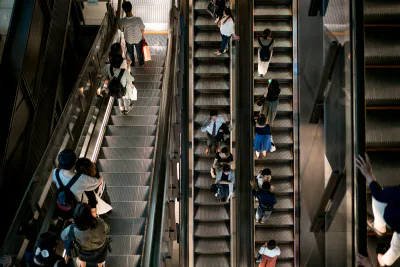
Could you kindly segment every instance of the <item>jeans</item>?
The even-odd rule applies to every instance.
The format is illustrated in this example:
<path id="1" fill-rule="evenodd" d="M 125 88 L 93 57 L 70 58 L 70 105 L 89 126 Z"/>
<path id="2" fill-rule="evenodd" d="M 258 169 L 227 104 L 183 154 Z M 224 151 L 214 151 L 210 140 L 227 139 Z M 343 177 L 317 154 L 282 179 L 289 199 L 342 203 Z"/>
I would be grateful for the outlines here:
<path id="1" fill-rule="evenodd" d="M 125 107 L 126 110 L 129 109 L 129 108 L 131 104 L 131 100 L 129 99 L 120 98 L 118 99 L 118 103 L 121 111 L 123 106 L 124 107 Z"/>
<path id="2" fill-rule="evenodd" d="M 221 53 L 223 53 L 225 49 L 228 49 L 229 45 L 230 37 L 232 36 L 226 36 L 222 34 L 221 35 L 222 38 L 221 47 L 219 51 Z"/>
<path id="3" fill-rule="evenodd" d="M 127 53 L 128 56 L 131 60 L 132 61 L 131 66 L 134 67 L 135 65 L 134 46 L 136 49 L 136 53 L 138 58 L 139 66 L 143 66 L 144 64 L 144 57 L 142 49 L 143 40 L 136 44 L 130 44 L 126 43 Z"/>
<path id="4" fill-rule="evenodd" d="M 266 223 L 267 220 L 270 216 L 272 212 L 272 210 L 268 211 L 260 207 L 260 203 L 259 206 L 257 209 L 256 216 L 256 220 L 262 219 L 262 223 Z"/>
<path id="5" fill-rule="evenodd" d="M 396 232 L 394 232 L 391 240 L 390 249 L 384 254 L 383 259 L 384 263 L 388 266 L 391 266 L 400 256 L 400 234 Z M 382 202 L 377 201 L 375 198 L 372 198 L 372 204 L 374 219 L 374 227 L 378 228 L 381 227 L 386 227 L 386 223 L 383 217 L 385 208 L 386 208 L 387 204 Z"/>

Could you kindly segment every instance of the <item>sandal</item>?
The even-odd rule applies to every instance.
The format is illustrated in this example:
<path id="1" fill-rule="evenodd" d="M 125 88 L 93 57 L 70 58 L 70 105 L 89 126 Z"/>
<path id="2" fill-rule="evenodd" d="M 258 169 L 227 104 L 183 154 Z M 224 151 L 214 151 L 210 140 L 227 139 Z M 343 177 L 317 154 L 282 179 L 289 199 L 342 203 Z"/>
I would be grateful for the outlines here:
<path id="1" fill-rule="evenodd" d="M 215 53 L 216 56 L 220 56 L 222 54 L 219 52 L 220 51 L 216 52 Z"/>

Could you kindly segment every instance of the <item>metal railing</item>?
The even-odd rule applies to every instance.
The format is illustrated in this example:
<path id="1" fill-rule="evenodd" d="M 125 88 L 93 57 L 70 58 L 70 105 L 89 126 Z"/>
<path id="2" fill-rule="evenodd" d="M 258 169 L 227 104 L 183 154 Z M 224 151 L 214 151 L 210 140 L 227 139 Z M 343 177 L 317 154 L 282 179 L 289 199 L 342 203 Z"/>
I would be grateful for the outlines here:
<path id="1" fill-rule="evenodd" d="M 151 199 L 147 223 L 143 262 L 143 266 L 170 266 L 172 253 L 172 242 L 177 239 L 177 233 L 175 219 L 175 199 L 178 198 L 178 173 L 180 153 L 180 103 L 180 99 L 178 91 L 178 81 L 181 80 L 178 76 L 182 75 L 178 66 L 179 62 L 179 35 L 180 31 L 179 12 L 173 5 L 170 12 L 170 23 L 168 37 L 168 43 L 167 58 L 166 58 L 159 117 L 157 128 L 157 134 L 153 175 L 151 190 Z"/>
<path id="2" fill-rule="evenodd" d="M 36 237 L 42 232 L 46 232 L 51 223 L 52 214 L 54 210 L 56 188 L 52 181 L 51 172 L 58 166 L 57 156 L 59 152 L 66 148 L 76 149 L 91 105 L 96 93 L 95 93 L 100 81 L 96 76 L 103 64 L 104 59 L 108 53 L 108 48 L 112 39 L 115 28 L 115 21 L 112 10 L 110 7 L 100 27 L 99 31 L 80 73 L 70 96 L 61 115 L 41 160 L 30 183 L 16 214 L 13 220 L 12 225 L 7 234 L 0 251 L 2 255 L 7 255 L 16 256 L 17 263 L 22 259 L 26 249 L 31 242 L 35 242 Z M 33 233 L 21 233 L 20 228 L 22 224 L 34 225 L 36 229 L 40 229 L 36 235 L 34 234 L 29 238 L 25 235 Z M 27 213 L 32 215 L 27 219 Z"/>

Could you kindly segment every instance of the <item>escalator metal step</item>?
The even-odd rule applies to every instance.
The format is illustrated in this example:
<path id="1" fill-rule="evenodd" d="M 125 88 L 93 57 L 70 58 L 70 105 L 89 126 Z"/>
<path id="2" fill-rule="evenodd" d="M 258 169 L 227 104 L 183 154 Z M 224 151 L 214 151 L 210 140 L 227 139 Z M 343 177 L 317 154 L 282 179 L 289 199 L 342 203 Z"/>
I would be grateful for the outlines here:
<path id="1" fill-rule="evenodd" d="M 209 14 L 198 14 L 194 20 L 194 24 L 196 28 L 207 29 L 218 29 L 218 26 L 210 16 Z"/>
<path id="2" fill-rule="evenodd" d="M 98 158 L 101 159 L 152 159 L 154 155 L 154 147 L 129 148 L 120 148 L 106 147 L 102 147 L 99 154 Z"/>
<path id="3" fill-rule="evenodd" d="M 205 45 L 203 44 L 212 45 L 220 46 L 221 44 L 221 37 L 219 29 L 214 31 L 204 31 L 198 32 L 194 34 L 194 42 L 199 45 Z"/>
<path id="4" fill-rule="evenodd" d="M 109 136 L 155 136 L 156 134 L 156 125 L 151 125 L 143 126 L 145 125 L 135 126 L 124 126 L 112 125 L 108 125 L 106 129 L 106 135 Z"/>
<path id="5" fill-rule="evenodd" d="M 138 90 L 151 89 L 162 89 L 162 82 L 160 81 L 139 81 L 135 79 L 135 86 Z"/>
<path id="6" fill-rule="evenodd" d="M 195 96 L 195 98 L 194 103 L 196 107 L 207 108 L 229 108 L 230 104 L 230 101 L 225 94 L 200 94 Z"/>
<path id="7" fill-rule="evenodd" d="M 137 173 L 139 172 L 131 173 L 112 173 L 102 172 L 102 175 L 107 182 L 108 187 L 109 186 L 150 186 L 151 172 Z"/>
<path id="8" fill-rule="evenodd" d="M 291 18 L 292 14 L 291 9 L 289 5 L 279 5 L 273 4 L 275 5 L 256 5 L 254 9 L 254 17 L 255 19 L 268 18 Z"/>
<path id="9" fill-rule="evenodd" d="M 116 115 L 112 115 L 109 121 L 109 125 L 125 126 L 142 125 L 156 125 L 157 123 L 158 116 L 152 115 L 140 116 L 136 116 Z"/>
<path id="10" fill-rule="evenodd" d="M 276 144 L 277 149 L 275 152 L 271 153 L 267 153 L 267 157 L 265 158 L 263 157 L 259 159 L 254 159 L 257 161 L 259 161 L 267 165 L 273 163 L 278 163 L 276 162 L 285 163 L 283 162 L 289 163 L 293 161 L 293 156 L 292 149 L 287 147 L 280 147 L 277 145 Z M 291 142 L 290 145 L 292 144 Z"/>
<path id="11" fill-rule="evenodd" d="M 400 110 L 367 110 L 366 115 L 366 142 L 368 148 L 400 148 Z"/>
<path id="12" fill-rule="evenodd" d="M 111 226 L 109 234 L 112 235 L 144 235 L 145 230 L 146 218 L 140 217 L 142 218 L 108 218 L 107 221 Z"/>
<path id="13" fill-rule="evenodd" d="M 159 89 L 137 89 L 137 91 L 138 97 L 142 98 L 143 97 L 161 97 L 161 90 Z"/>
<path id="14" fill-rule="evenodd" d="M 255 223 L 256 227 L 279 227 L 286 226 L 288 227 L 293 225 L 294 223 L 293 215 L 292 212 L 282 212 L 278 210 L 274 210 L 271 215 L 268 219 L 266 224 L 259 223 Z"/>
<path id="15" fill-rule="evenodd" d="M 98 162 L 98 167 L 100 172 L 116 172 L 120 173 L 139 172 L 151 172 L 152 170 L 153 164 L 151 159 L 131 160 L 111 160 L 99 159 Z"/>
<path id="16" fill-rule="evenodd" d="M 139 235 L 110 235 L 110 236 L 112 240 L 112 247 L 114 252 L 113 255 L 130 255 L 135 254 L 140 255 L 142 254 L 143 244 L 143 236 Z"/>
<path id="17" fill-rule="evenodd" d="M 194 252 L 198 254 L 210 254 L 225 253 L 229 253 L 230 251 L 230 240 L 225 238 L 220 238 L 222 239 L 213 239 L 211 240 L 207 239 L 203 239 L 195 240 L 194 245 Z"/>
<path id="18" fill-rule="evenodd" d="M 138 67 L 132 68 L 132 74 L 135 78 L 135 75 L 142 74 L 163 74 L 164 70 L 164 68 L 162 67 L 149 67 L 145 66 L 147 67 Z"/>
<path id="19" fill-rule="evenodd" d="M 194 236 L 197 237 L 211 237 L 209 238 L 217 237 L 221 237 L 230 236 L 230 233 L 229 228 L 226 222 L 207 222 L 199 221 L 198 223 L 197 221 L 194 231 Z"/>
<path id="20" fill-rule="evenodd" d="M 139 87 L 138 83 L 136 82 L 161 82 L 163 78 L 163 75 L 161 74 L 133 74 L 135 79 L 135 85 L 137 88 L 144 89 L 144 88 Z M 155 89 L 157 88 L 153 88 L 151 89 Z"/>
<path id="21" fill-rule="evenodd" d="M 141 256 L 139 255 L 119 256 L 117 256 L 112 254 L 107 257 L 107 266 L 129 267 L 140 267 L 141 265 Z"/>
<path id="22" fill-rule="evenodd" d="M 228 66 L 224 63 L 222 63 L 216 62 L 212 64 L 212 68 L 210 65 L 208 62 L 200 62 L 194 66 L 194 74 L 198 76 L 224 76 L 229 75 L 229 66 Z M 210 66 L 212 69 L 212 73 L 210 71 Z"/>
<path id="23" fill-rule="evenodd" d="M 104 139 L 103 143 L 103 147 L 114 147 L 125 148 L 144 147 L 153 147 L 155 144 L 155 136 L 139 136 L 131 137 L 111 136 L 106 136 Z"/>
<path id="24" fill-rule="evenodd" d="M 229 220 L 229 215 L 228 211 L 225 206 L 197 206 L 195 209 L 195 220 L 202 221 L 222 221 Z"/>
<path id="25" fill-rule="evenodd" d="M 284 229 L 286 228 L 267 228 L 257 227 L 255 230 L 255 242 L 257 243 L 261 242 L 264 243 L 269 240 L 273 239 L 277 241 L 277 243 L 292 242 L 294 241 L 294 238 L 292 229 L 290 228 Z"/>
<path id="26" fill-rule="evenodd" d="M 366 65 L 400 65 L 400 26 L 398 27 L 365 27 L 365 61 Z"/>
<path id="27" fill-rule="evenodd" d="M 108 188 L 108 192 L 110 196 L 110 198 L 114 201 L 120 202 L 125 201 L 147 201 L 149 197 L 149 190 L 150 192 L 149 186 L 135 186 L 113 187 L 109 186 Z"/>
<path id="28" fill-rule="evenodd" d="M 210 78 L 202 77 L 200 78 L 195 80 L 194 85 L 194 87 L 195 91 L 200 92 L 205 92 L 224 91 L 229 91 L 230 89 L 230 83 L 228 79 L 214 78 Z"/>
<path id="29" fill-rule="evenodd" d="M 195 258 L 195 262 L 194 266 L 197 267 L 205 267 L 203 266 L 212 267 L 229 267 L 230 265 L 230 257 L 227 255 L 196 255 Z"/>
<path id="30" fill-rule="evenodd" d="M 147 214 L 147 201 L 141 201 L 121 202 L 117 202 L 113 201 L 112 204 L 113 208 L 113 212 L 107 217 L 112 218 L 137 218 L 141 217 L 146 218 Z"/>
<path id="31" fill-rule="evenodd" d="M 274 209 L 282 209 L 286 210 L 293 209 L 294 207 L 293 199 L 292 195 L 287 195 L 281 196 L 276 194 L 278 194 L 278 191 L 275 191 L 277 202 L 277 203 L 274 207 Z"/>
<path id="32" fill-rule="evenodd" d="M 139 116 L 144 115 L 142 116 L 153 115 L 158 115 L 159 109 L 159 107 L 157 106 L 133 106 L 133 107 L 129 112 L 128 114 L 124 115 L 125 116 Z M 120 110 L 118 106 L 114 106 L 112 110 L 111 115 L 113 115 L 120 116 L 121 114 Z"/>
<path id="33" fill-rule="evenodd" d="M 400 90 L 398 90 L 398 77 L 400 77 L 400 68 L 371 68 L 366 70 L 365 74 L 366 76 L 365 88 L 365 92 L 366 102 L 367 106 L 400 106 Z"/>
<path id="34" fill-rule="evenodd" d="M 290 20 L 258 20 L 254 21 L 254 30 L 257 35 L 257 33 L 261 33 L 267 28 L 271 29 L 272 35 L 290 35 L 292 31 L 291 23 Z"/>
<path id="35" fill-rule="evenodd" d="M 364 0 L 364 20 L 366 24 L 398 24 L 400 17 L 400 2 L 396 1 L 388 0 L 382 0 L 378 1 L 374 0 Z"/>

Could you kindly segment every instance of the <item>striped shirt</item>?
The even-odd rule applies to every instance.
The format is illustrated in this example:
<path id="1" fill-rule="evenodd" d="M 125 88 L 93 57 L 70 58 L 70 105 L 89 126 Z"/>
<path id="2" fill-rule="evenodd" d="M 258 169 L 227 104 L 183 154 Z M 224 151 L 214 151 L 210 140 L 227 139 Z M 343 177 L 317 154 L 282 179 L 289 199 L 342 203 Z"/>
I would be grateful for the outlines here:
<path id="1" fill-rule="evenodd" d="M 142 40 L 142 36 L 141 29 L 142 31 L 145 27 L 145 26 L 141 18 L 137 17 L 127 17 L 120 19 L 119 22 L 118 21 L 120 28 L 123 32 L 126 43 L 131 44 L 137 44 Z"/>

